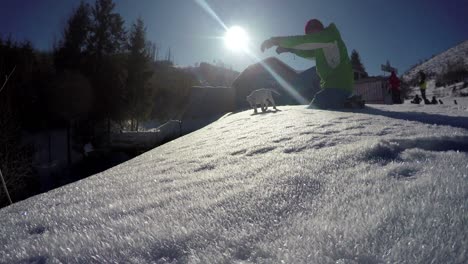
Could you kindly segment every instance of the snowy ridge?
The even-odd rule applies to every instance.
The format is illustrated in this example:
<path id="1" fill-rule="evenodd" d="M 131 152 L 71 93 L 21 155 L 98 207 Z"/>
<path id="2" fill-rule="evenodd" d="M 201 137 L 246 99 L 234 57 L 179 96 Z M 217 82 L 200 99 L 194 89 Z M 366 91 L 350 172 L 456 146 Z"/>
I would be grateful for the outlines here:
<path id="1" fill-rule="evenodd" d="M 444 72 L 447 64 L 462 60 L 464 64 L 468 67 L 468 40 L 463 42 L 437 55 L 417 66 L 413 68 L 408 71 L 403 75 L 403 79 L 406 81 L 413 79 L 419 71 L 423 71 L 430 74 L 440 74 Z"/>
<path id="2" fill-rule="evenodd" d="M 86 179 L 31 198 L 0 210 L 0 263 L 299 263 L 468 263 L 468 202 L 468 98 L 457 98 L 459 105 L 371 105 L 364 110 L 348 111 L 309 110 L 302 106 L 279 106 L 280 111 L 253 115 L 251 110 L 227 115 L 206 127 L 154 149 L 125 163 Z"/>

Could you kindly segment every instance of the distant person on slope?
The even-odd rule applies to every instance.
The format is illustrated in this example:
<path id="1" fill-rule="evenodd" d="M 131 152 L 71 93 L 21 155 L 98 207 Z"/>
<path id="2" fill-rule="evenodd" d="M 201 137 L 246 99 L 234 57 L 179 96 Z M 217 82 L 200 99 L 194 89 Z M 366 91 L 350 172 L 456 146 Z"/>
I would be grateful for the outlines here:
<path id="1" fill-rule="evenodd" d="M 400 90 L 400 86 L 401 84 L 400 79 L 396 76 L 395 71 L 392 71 L 389 80 L 390 88 L 392 95 L 392 102 L 395 104 L 400 104 L 402 103 L 400 95 L 401 94 Z"/>
<path id="2" fill-rule="evenodd" d="M 420 103 L 422 99 L 416 94 L 414 98 L 411 102 L 413 104 L 419 104 Z"/>
<path id="3" fill-rule="evenodd" d="M 307 59 L 315 59 L 317 73 L 321 80 L 320 85 L 322 90 L 317 93 L 308 108 L 342 108 L 346 100 L 353 92 L 353 73 L 346 46 L 342 40 L 339 31 L 333 22 L 326 29 L 318 19 L 312 19 L 305 25 L 305 35 L 280 37 L 273 37 L 263 42 L 261 46 L 262 53 L 266 49 L 277 46 L 276 52 L 280 54 L 284 52 L 290 52 Z"/>
<path id="4" fill-rule="evenodd" d="M 424 72 L 422 71 L 420 71 L 419 74 L 419 87 L 421 92 L 421 96 L 425 103 L 426 104 L 430 104 L 430 102 L 426 97 L 426 91 L 427 87 L 426 76 Z"/>

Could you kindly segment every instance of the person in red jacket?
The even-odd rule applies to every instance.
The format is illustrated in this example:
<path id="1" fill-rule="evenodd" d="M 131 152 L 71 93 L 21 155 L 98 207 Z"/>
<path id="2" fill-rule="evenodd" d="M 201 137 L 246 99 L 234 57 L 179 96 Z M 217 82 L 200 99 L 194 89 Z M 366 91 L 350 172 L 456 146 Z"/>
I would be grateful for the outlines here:
<path id="1" fill-rule="evenodd" d="M 390 90 L 392 94 L 392 102 L 395 104 L 401 104 L 402 102 L 400 94 L 401 94 L 400 87 L 401 83 L 399 78 L 396 75 L 394 71 L 392 71 L 389 80 Z"/>

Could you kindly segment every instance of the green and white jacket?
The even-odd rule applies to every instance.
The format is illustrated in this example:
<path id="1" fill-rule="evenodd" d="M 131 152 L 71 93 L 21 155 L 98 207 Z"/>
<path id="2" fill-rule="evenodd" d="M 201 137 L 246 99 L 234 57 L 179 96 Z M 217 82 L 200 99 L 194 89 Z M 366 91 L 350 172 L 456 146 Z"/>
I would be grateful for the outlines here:
<path id="1" fill-rule="evenodd" d="M 353 73 L 346 46 L 342 40 L 339 32 L 334 23 L 332 23 L 322 31 L 316 33 L 297 36 L 277 37 L 273 38 L 279 47 L 287 48 L 291 52 L 301 57 L 309 59 L 315 59 L 317 72 L 321 80 L 321 87 L 325 89 L 330 88 L 340 89 L 350 93 L 353 93 Z"/>

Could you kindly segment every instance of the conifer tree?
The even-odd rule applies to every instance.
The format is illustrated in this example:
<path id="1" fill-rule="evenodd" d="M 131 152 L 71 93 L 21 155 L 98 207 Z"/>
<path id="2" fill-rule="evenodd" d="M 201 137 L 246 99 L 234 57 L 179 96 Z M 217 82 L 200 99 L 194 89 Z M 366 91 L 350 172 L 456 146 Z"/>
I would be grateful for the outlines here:
<path id="1" fill-rule="evenodd" d="M 353 69 L 360 72 L 364 74 L 363 78 L 364 77 L 368 77 L 368 73 L 367 73 L 363 64 L 361 61 L 361 59 L 359 54 L 354 48 L 351 53 L 351 59 L 350 57 L 351 64 Z"/>
<path id="2" fill-rule="evenodd" d="M 112 0 L 96 0 L 91 12 L 91 19 L 90 34 L 87 45 L 87 51 L 89 55 L 88 75 L 93 86 L 95 97 L 95 105 L 94 110 L 95 116 L 98 120 L 107 119 L 108 123 L 108 133 L 110 129 L 110 119 L 118 119 L 122 117 L 123 107 L 123 93 L 125 85 L 125 71 L 124 62 L 122 54 L 125 48 L 126 34 L 124 27 L 124 21 L 120 14 L 114 12 L 115 4 Z"/>
<path id="3" fill-rule="evenodd" d="M 54 61 L 56 68 L 60 71 L 65 69 L 80 70 L 83 66 L 85 58 L 86 45 L 87 45 L 89 37 L 91 22 L 90 18 L 91 10 L 89 4 L 81 2 L 79 6 L 72 12 L 72 14 L 68 20 L 63 32 L 62 40 L 60 40 L 57 47 L 55 47 L 54 54 Z"/>
<path id="4" fill-rule="evenodd" d="M 129 52 L 127 62 L 127 92 L 126 96 L 128 108 L 130 115 L 133 130 L 138 130 L 138 121 L 146 119 L 151 112 L 153 97 L 147 84 L 152 74 L 150 67 L 151 57 L 150 51 L 148 48 L 146 37 L 146 30 L 142 19 L 138 18 L 132 26 L 128 39 L 129 39 L 128 48 Z"/>

